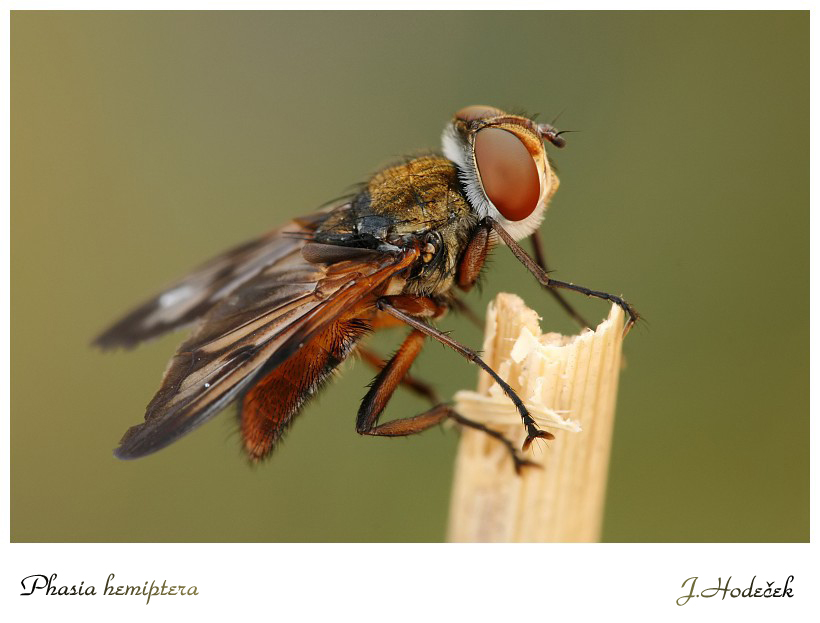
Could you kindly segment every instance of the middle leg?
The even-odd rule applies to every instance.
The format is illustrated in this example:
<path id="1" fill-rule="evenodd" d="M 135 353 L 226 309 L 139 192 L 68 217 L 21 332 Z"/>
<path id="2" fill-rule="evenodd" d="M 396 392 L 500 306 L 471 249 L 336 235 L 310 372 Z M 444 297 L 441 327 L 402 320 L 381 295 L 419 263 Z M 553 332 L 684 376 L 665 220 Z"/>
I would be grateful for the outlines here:
<path id="1" fill-rule="evenodd" d="M 504 444 L 512 458 L 516 472 L 520 473 L 524 466 L 538 466 L 536 464 L 519 456 L 513 444 L 500 433 L 460 415 L 447 404 L 439 404 L 418 415 L 378 424 L 379 418 L 396 388 L 403 380 L 413 362 L 420 352 L 426 335 L 415 328 L 408 336 L 395 354 L 384 366 L 374 381 L 362 402 L 358 413 L 356 427 L 358 433 L 365 435 L 394 437 L 416 434 L 439 424 L 448 418 L 462 425 L 482 431 Z"/>
<path id="2" fill-rule="evenodd" d="M 400 384 L 410 391 L 427 400 L 433 405 L 437 405 L 441 402 L 434 388 L 427 383 L 416 378 L 407 373 L 401 381 Z M 377 354 L 369 349 L 360 346 L 357 351 L 364 362 L 379 371 L 385 367 L 386 361 Z"/>
<path id="3" fill-rule="evenodd" d="M 421 297 L 409 299 L 403 295 L 382 297 L 378 299 L 376 304 L 378 309 L 391 315 L 407 324 L 416 331 L 433 338 L 456 351 L 470 361 L 477 365 L 491 376 L 515 406 L 525 426 L 527 433 L 522 449 L 526 451 L 535 439 L 540 438 L 550 440 L 555 438 L 553 434 L 538 428 L 537 424 L 520 398 L 512 388 L 474 351 L 461 344 L 446 334 L 425 323 L 414 315 L 412 310 L 405 311 L 407 305 L 418 306 L 425 305 L 425 299 Z M 431 305 L 435 303 L 431 301 L 427 305 Z"/>

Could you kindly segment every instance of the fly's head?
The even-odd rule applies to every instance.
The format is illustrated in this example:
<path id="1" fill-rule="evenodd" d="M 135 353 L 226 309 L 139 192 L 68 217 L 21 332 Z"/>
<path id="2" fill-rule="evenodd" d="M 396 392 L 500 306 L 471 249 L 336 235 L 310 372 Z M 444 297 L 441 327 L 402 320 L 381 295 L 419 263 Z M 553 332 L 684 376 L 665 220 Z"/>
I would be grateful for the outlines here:
<path id="1" fill-rule="evenodd" d="M 509 114 L 497 108 L 486 106 L 470 106 L 460 110 L 445 128 L 442 138 L 444 155 L 456 165 L 470 205 L 479 218 L 490 217 L 496 220 L 517 240 L 527 237 L 537 229 L 542 221 L 550 199 L 559 186 L 559 180 L 551 166 L 544 146 L 545 140 L 560 149 L 566 142 L 550 124 L 538 124 L 528 118 Z"/>

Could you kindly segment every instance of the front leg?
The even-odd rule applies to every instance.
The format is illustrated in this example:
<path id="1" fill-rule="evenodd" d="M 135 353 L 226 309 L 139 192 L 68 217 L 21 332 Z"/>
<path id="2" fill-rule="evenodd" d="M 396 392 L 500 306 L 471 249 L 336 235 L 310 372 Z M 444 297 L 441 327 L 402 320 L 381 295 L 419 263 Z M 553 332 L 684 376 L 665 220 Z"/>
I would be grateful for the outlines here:
<path id="1" fill-rule="evenodd" d="M 504 242 L 510 249 L 516 258 L 526 267 L 542 286 L 552 289 L 559 288 L 572 290 L 588 296 L 607 300 L 622 308 L 629 318 L 624 329 L 625 335 L 637 321 L 639 316 L 636 310 L 622 298 L 605 292 L 593 290 L 585 287 L 552 279 L 548 275 L 523 249 L 499 223 L 490 217 L 485 217 L 482 222 L 486 223 Z"/>
<path id="2" fill-rule="evenodd" d="M 469 291 L 475 284 L 480 276 L 488 255 L 496 243 L 496 237 L 489 223 L 482 221 L 467 244 L 459 260 L 456 275 L 456 285 L 464 291 Z"/>
<path id="3" fill-rule="evenodd" d="M 484 219 L 480 223 L 472 238 L 468 243 L 461 257 L 457 268 L 456 281 L 459 288 L 465 291 L 469 291 L 479 278 L 487 257 L 496 242 L 496 236 L 488 219 Z M 549 291 L 570 316 L 583 328 L 591 326 L 583 318 L 565 299 L 556 289 L 550 289 Z M 535 262 L 546 275 L 548 271 L 537 230 L 531 237 L 536 258 Z"/>

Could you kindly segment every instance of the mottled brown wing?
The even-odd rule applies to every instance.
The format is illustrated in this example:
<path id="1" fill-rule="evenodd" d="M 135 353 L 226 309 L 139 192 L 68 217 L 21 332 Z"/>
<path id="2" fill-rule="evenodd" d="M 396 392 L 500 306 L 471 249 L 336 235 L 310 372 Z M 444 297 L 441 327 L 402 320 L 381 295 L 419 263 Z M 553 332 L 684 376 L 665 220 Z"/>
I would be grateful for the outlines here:
<path id="1" fill-rule="evenodd" d="M 94 340 L 94 344 L 104 349 L 120 347 L 131 348 L 141 342 L 158 336 L 169 331 L 187 326 L 200 318 L 227 296 L 266 268 L 300 251 L 306 239 L 337 205 L 320 212 L 296 220 L 257 239 L 233 248 L 199 267 L 123 317 Z"/>
<path id="2" fill-rule="evenodd" d="M 284 361 L 323 328 L 364 297 L 377 291 L 395 275 L 409 267 L 418 256 L 418 249 L 392 253 L 369 253 L 359 258 L 324 264 L 309 262 L 299 253 L 293 253 L 269 267 L 245 283 L 208 313 L 199 328 L 180 348 L 166 371 L 161 387 L 146 409 L 145 422 L 128 430 L 115 453 L 119 458 L 136 458 L 159 450 L 206 421 L 239 396 L 257 377 L 262 367 L 268 372 Z"/>

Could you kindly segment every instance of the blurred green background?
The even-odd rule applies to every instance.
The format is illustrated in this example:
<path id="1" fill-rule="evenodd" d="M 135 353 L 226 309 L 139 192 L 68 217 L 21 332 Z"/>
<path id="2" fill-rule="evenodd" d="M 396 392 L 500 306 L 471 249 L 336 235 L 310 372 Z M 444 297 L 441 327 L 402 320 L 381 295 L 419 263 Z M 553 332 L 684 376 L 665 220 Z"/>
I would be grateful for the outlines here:
<path id="1" fill-rule="evenodd" d="M 92 337 L 126 310 L 203 259 L 340 195 L 401 154 L 438 145 L 441 128 L 456 109 L 474 102 L 530 111 L 577 131 L 555 158 L 563 182 L 542 229 L 556 277 L 623 294 L 649 319 L 627 339 L 603 536 L 606 541 L 807 541 L 809 536 L 809 13 L 95 13 L 13 12 L 11 23 L 12 285 L 11 538 L 15 541 L 435 541 L 444 539 L 456 435 L 452 430 L 395 440 L 359 437 L 354 431 L 355 413 L 372 371 L 356 363 L 304 412 L 270 462 L 251 469 L 242 458 L 232 409 L 162 452 L 140 461 L 119 463 L 110 453 L 127 427 L 138 423 L 182 334 L 172 335 L 129 352 L 101 353 L 88 347 Z M 497 251 L 482 292 L 468 298 L 479 311 L 500 290 L 517 292 L 544 316 L 543 326 L 573 332 L 573 325 L 504 249 Z M 478 373 L 456 355 L 432 344 L 414 369 L 419 376 L 437 380 L 442 395 L 474 386 Z M 466 344 L 481 346 L 481 332 L 455 316 L 442 323 Z M 415 414 L 425 403 L 399 391 L 385 417 Z M 602 302 L 576 300 L 583 312 L 599 319 L 608 309 Z M 382 353 L 394 349 L 399 333 L 375 340 Z"/>

